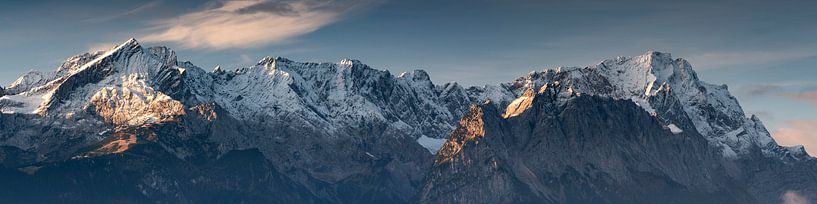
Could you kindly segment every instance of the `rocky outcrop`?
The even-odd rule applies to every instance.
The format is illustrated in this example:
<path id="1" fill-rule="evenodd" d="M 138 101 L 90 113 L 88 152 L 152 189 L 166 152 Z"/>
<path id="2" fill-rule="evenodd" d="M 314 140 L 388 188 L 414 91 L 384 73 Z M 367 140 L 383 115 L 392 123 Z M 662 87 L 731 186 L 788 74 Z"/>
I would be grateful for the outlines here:
<path id="1" fill-rule="evenodd" d="M 422 203 L 758 203 L 746 188 L 728 176 L 725 168 L 720 164 L 721 158 L 702 136 L 694 132 L 674 134 L 662 125 L 656 117 L 652 116 L 630 101 L 593 96 L 572 96 L 561 103 L 558 86 L 535 95 L 529 109 L 512 117 L 503 117 L 503 113 L 490 104 L 473 107 L 440 151 L 419 197 Z"/>
<path id="2" fill-rule="evenodd" d="M 146 87 L 138 83 L 133 77 L 124 83 L 122 88 L 104 88 L 95 93 L 91 98 L 90 105 L 93 113 L 100 117 L 106 122 L 119 126 L 138 125 L 153 123 L 160 123 L 167 122 L 181 115 L 185 114 L 184 106 L 179 102 L 162 93 Z"/>

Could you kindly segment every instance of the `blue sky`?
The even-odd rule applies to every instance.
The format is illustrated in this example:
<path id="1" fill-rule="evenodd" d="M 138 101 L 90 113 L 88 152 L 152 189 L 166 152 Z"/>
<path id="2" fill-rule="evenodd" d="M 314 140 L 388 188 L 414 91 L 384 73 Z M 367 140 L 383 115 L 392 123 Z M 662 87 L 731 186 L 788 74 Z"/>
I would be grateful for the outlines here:
<path id="1" fill-rule="evenodd" d="M 416 69 L 426 69 L 436 83 L 455 81 L 469 85 L 491 84 L 508 81 L 530 71 L 559 66 L 585 66 L 619 55 L 636 55 L 652 50 L 667 52 L 690 61 L 704 80 L 718 84 L 727 84 L 749 114 L 758 114 L 782 144 L 804 143 L 810 150 L 817 150 L 817 17 L 817 0 L 745 1 L 516 1 L 483 0 L 471 1 L 439 0 L 435 1 L 359 0 L 257 1 L 91 1 L 87 0 L 69 1 L 56 0 L 35 2 L 0 0 L 0 84 L 8 84 L 28 70 L 51 71 L 67 57 L 92 50 L 104 49 L 132 37 L 147 45 L 165 45 L 175 49 L 180 57 L 206 69 L 219 65 L 228 68 L 250 65 L 264 56 L 280 56 L 302 61 L 334 62 L 344 58 L 358 59 L 376 68 L 389 70 L 394 73 Z"/>

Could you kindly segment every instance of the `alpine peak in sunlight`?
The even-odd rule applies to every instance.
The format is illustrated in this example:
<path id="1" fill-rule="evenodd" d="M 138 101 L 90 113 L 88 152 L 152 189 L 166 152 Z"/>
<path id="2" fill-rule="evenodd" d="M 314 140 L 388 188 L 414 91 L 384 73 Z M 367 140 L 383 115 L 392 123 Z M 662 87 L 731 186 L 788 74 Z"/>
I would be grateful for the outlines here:
<path id="1" fill-rule="evenodd" d="M 784 199 L 817 200 L 817 161 L 801 146 L 787 147 L 778 145 L 758 117 L 746 114 L 726 86 L 702 82 L 688 61 L 666 53 L 650 51 L 637 56 L 609 58 L 591 66 L 551 68 L 532 72 L 508 82 L 481 86 L 464 86 L 455 82 L 435 84 L 423 69 L 396 74 L 376 69 L 356 60 L 345 59 L 335 63 L 300 62 L 280 57 L 264 57 L 252 66 L 206 70 L 180 58 L 168 47 L 145 47 L 133 38 L 111 49 L 72 56 L 51 72 L 30 71 L 0 91 L 0 188 L 0 201 L 16 203 L 70 202 L 201 203 L 649 203 L 777 203 Z"/>

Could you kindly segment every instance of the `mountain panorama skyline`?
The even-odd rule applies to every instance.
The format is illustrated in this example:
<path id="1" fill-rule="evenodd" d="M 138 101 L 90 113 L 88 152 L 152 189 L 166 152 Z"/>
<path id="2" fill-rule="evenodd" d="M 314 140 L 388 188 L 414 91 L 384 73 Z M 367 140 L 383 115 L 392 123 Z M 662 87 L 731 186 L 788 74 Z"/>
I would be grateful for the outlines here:
<path id="1" fill-rule="evenodd" d="M 478 86 L 504 83 L 525 73 L 563 66 L 591 66 L 606 58 L 639 55 L 648 50 L 667 52 L 688 60 L 702 79 L 715 84 L 728 84 L 730 91 L 747 114 L 759 116 L 778 143 L 788 146 L 802 145 L 814 155 L 817 148 L 817 77 L 817 30 L 813 25 L 817 24 L 817 1 L 807 0 L 768 1 L 748 0 L 742 2 L 694 0 L 638 0 L 604 1 L 592 0 L 560 1 L 522 0 L 511 2 L 488 0 L 465 1 L 333 0 L 221 0 L 179 1 L 157 0 L 82 1 L 40 0 L 36 1 L 5 1 L 0 6 L 0 66 L 0 86 L 7 86 L 29 71 L 50 72 L 63 63 L 67 56 L 110 49 L 132 36 L 145 46 L 169 46 L 182 53 L 180 57 L 208 70 L 218 66 L 227 69 L 252 66 L 265 56 L 281 56 L 294 61 L 309 62 L 336 62 L 342 59 L 357 59 L 372 67 L 397 73 L 419 69 L 425 70 L 437 85 L 455 81 L 464 86 Z"/>
<path id="2" fill-rule="evenodd" d="M 776 140 L 784 140 L 784 143 L 790 146 L 795 146 L 799 145 L 804 146 L 803 148 L 812 155 L 817 154 L 817 143 L 812 143 L 812 138 L 808 135 L 804 134 L 803 131 L 810 131 L 809 126 L 811 126 L 807 120 L 794 125 L 798 128 L 782 128 L 776 129 L 772 135 L 778 139 Z M 33 70 L 29 70 L 22 76 L 17 78 L 7 85 L 6 87 L 14 86 L 21 83 L 31 83 L 24 80 L 45 80 L 43 79 L 29 79 L 23 76 L 28 75 L 34 75 L 38 76 L 45 72 L 50 72 L 50 70 L 45 71 Z M 781 87 L 776 86 L 763 86 L 759 87 L 753 87 L 748 90 L 745 86 L 740 91 L 747 91 L 751 94 L 758 95 L 763 95 L 770 91 Z M 99 50 L 91 50 L 89 53 L 103 52 L 111 48 L 95 47 Z M 770 116 L 767 112 L 752 112 L 753 115 L 757 113 L 759 117 Z M 809 97 L 808 93 L 803 93 L 799 94 L 787 94 L 791 96 L 804 97 Z M 239 69 L 250 65 L 232 65 L 233 69 Z M 226 69 L 228 68 L 217 65 L 213 69 Z M 264 58 L 270 58 L 271 56 L 260 57 L 262 62 Z M 75 60 L 76 57 L 72 57 L 68 59 L 68 61 Z M 135 38 L 131 38 L 127 41 L 133 40 L 135 42 Z M 544 68 L 544 70 L 553 69 L 551 68 Z M 646 53 L 653 52 L 651 49 Z M 447 83 L 458 82 L 456 81 L 451 81 Z M 529 70 L 533 72 L 537 70 Z M 487 86 L 491 84 L 483 84 Z M 0 89 L 4 86 L 0 85 Z"/>
<path id="3" fill-rule="evenodd" d="M 562 67 L 533 71 L 504 83 L 465 87 L 455 82 L 435 84 L 423 69 L 396 74 L 376 69 L 357 60 L 345 59 L 335 63 L 299 62 L 280 57 L 265 57 L 252 66 L 227 70 L 217 66 L 209 72 L 188 61 L 180 60 L 174 50 L 164 46 L 146 47 L 133 38 L 105 51 L 84 53 L 71 57 L 51 72 L 29 72 L 0 90 L 0 194 L 0 202 L 19 203 L 77 202 L 264 203 L 809 203 L 817 199 L 817 160 L 802 146 L 781 146 L 776 142 L 759 117 L 745 113 L 726 85 L 704 83 L 687 60 L 653 50 L 636 56 L 610 58 L 586 67 Z"/>

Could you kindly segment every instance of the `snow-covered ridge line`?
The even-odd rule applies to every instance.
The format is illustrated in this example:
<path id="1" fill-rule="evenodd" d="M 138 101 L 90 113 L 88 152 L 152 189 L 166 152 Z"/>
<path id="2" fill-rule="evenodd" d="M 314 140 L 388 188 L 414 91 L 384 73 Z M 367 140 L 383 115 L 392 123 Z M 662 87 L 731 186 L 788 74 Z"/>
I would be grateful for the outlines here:
<path id="1" fill-rule="evenodd" d="M 658 118 L 673 134 L 696 131 L 705 137 L 728 158 L 738 158 L 757 147 L 767 155 L 804 155 L 795 148 L 783 148 L 776 144 L 757 117 L 747 117 L 734 97 L 730 95 L 725 85 L 719 86 L 701 82 L 687 60 L 672 58 L 671 54 L 651 51 L 638 56 L 608 59 L 589 67 L 561 67 L 532 73 L 508 83 L 475 87 L 463 87 L 456 83 L 435 85 L 425 71 L 419 70 L 393 75 L 388 71 L 374 69 L 356 60 L 345 59 L 335 63 L 296 62 L 282 57 L 265 57 L 253 66 L 227 71 L 217 67 L 210 73 L 188 62 L 178 62 L 173 51 L 164 47 L 144 48 L 133 38 L 106 52 L 88 53 L 70 58 L 54 72 L 25 74 L 0 95 L 0 112 L 61 116 L 90 109 L 107 110 L 99 113 L 106 121 L 122 125 L 136 125 L 163 121 L 183 113 L 186 108 L 201 104 L 217 104 L 235 118 L 252 123 L 268 123 L 285 122 L 325 132 L 329 136 L 347 136 L 344 129 L 376 124 L 387 126 L 387 132 L 419 139 L 431 150 L 438 147 L 428 140 L 446 138 L 470 104 L 491 100 L 502 109 L 514 109 L 504 117 L 512 117 L 525 110 L 527 97 L 547 84 L 557 84 L 569 95 L 589 94 L 631 100 Z M 171 112 L 157 112 L 150 107 L 173 107 Z M 125 117 L 114 114 L 120 110 L 140 114 Z"/>
<path id="2" fill-rule="evenodd" d="M 792 152 L 791 148 L 783 148 L 776 144 L 766 129 L 755 116 L 747 117 L 735 98 L 730 94 L 726 85 L 713 85 L 700 80 L 690 64 L 685 60 L 672 58 L 670 54 L 650 51 L 642 55 L 631 57 L 621 57 L 605 60 L 596 65 L 587 67 L 561 67 L 540 72 L 532 72 L 526 77 L 519 78 L 508 85 L 517 96 L 526 90 L 537 90 L 549 83 L 561 85 L 565 93 L 573 93 L 603 96 L 619 99 L 631 100 L 648 112 L 659 118 L 669 130 L 675 133 L 686 131 L 695 130 L 706 138 L 712 145 L 721 149 L 725 157 L 734 159 L 751 153 L 752 149 L 760 149 L 764 154 L 772 156 L 801 155 L 805 152 Z"/>

